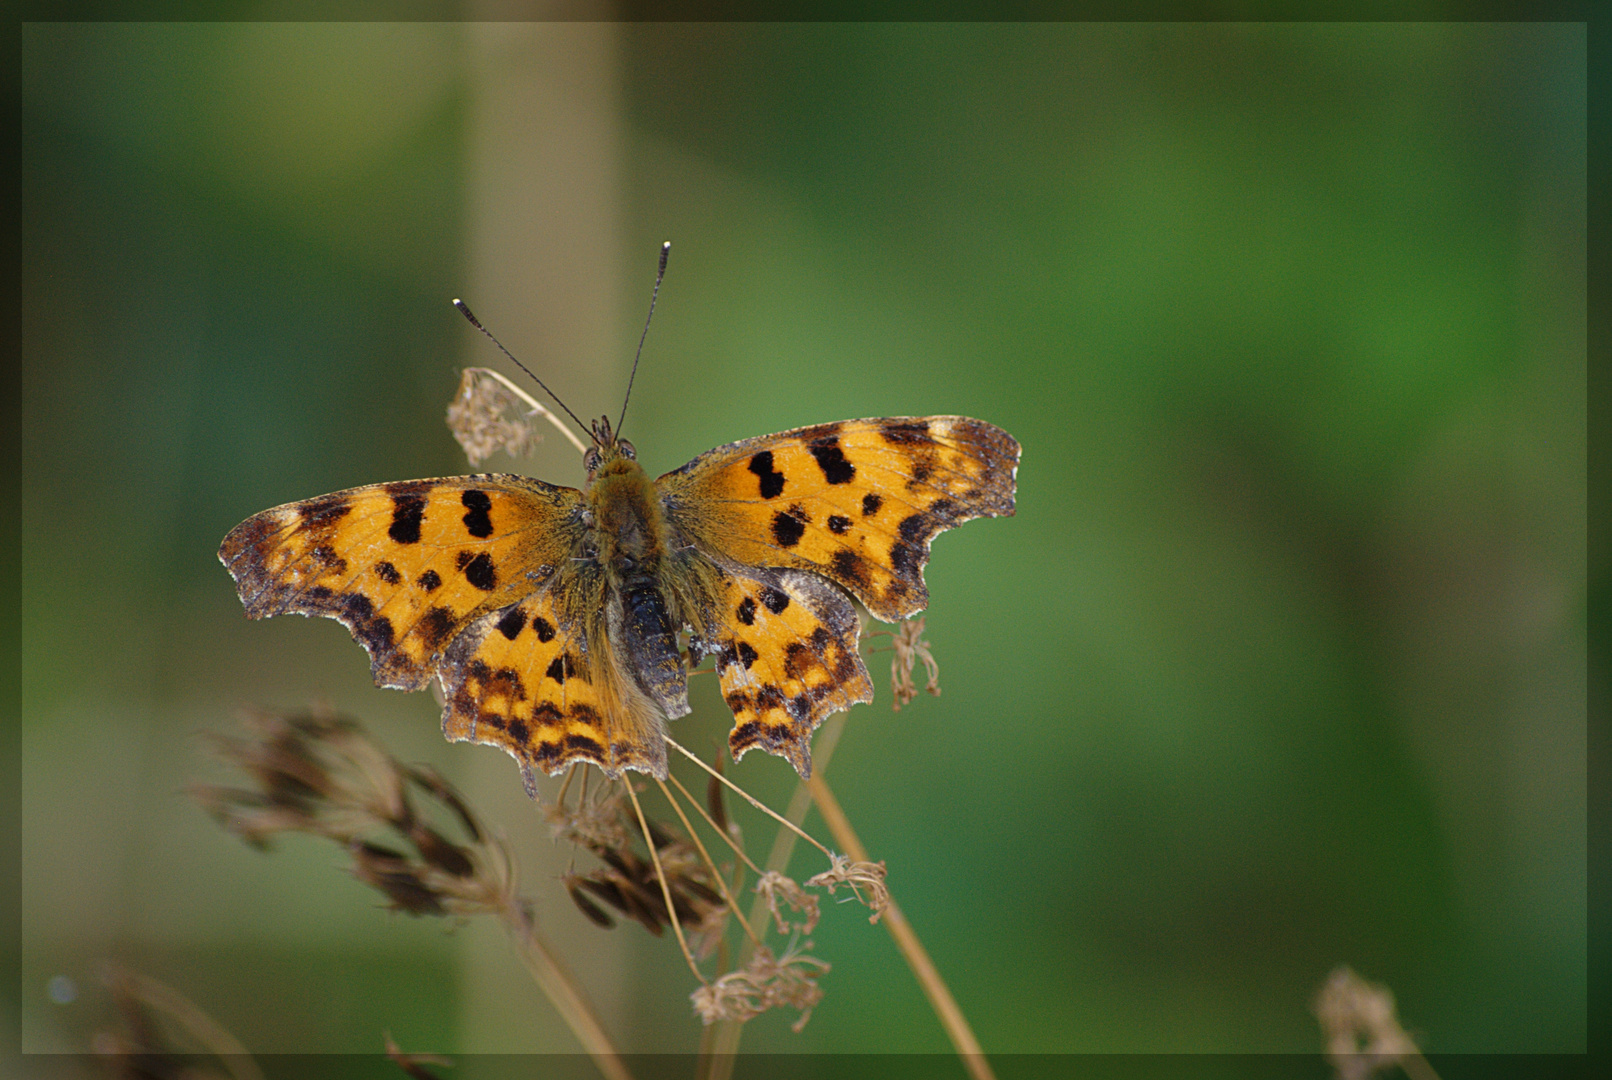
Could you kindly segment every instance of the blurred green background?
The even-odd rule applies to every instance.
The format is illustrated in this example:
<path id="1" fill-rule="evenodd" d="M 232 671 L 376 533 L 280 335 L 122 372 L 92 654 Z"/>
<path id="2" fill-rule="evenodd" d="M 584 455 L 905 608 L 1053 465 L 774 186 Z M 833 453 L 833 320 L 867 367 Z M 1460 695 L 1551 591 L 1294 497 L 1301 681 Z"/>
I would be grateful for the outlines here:
<path id="1" fill-rule="evenodd" d="M 246 621 L 214 551 L 227 529 L 261 508 L 356 484 L 468 471 L 441 419 L 461 367 L 497 355 L 447 305 L 459 295 L 583 416 L 618 406 L 662 239 L 675 247 L 625 429 L 654 474 L 719 443 L 806 423 L 889 414 L 966 413 L 1004 426 L 1024 444 L 1017 518 L 971 523 L 935 543 L 928 624 L 945 691 L 892 715 L 878 657 L 879 700 L 854 711 L 829 773 L 839 796 L 989 1052 L 1318 1051 L 1311 996 L 1340 962 L 1394 989 L 1406 1024 L 1432 1052 L 1585 1049 L 1585 31 L 1582 25 L 27 25 L 23 27 L 23 975 L 18 1002 L 26 1051 L 78 1051 L 108 1016 L 95 965 L 115 956 L 191 994 L 255 1051 L 375 1052 L 386 1029 L 410 1050 L 574 1052 L 575 1046 L 489 926 L 444 927 L 387 913 L 314 842 L 256 855 L 214 828 L 181 794 L 187 782 L 224 779 L 194 738 L 247 705 L 298 707 L 318 697 L 360 717 L 403 759 L 432 761 L 503 825 L 521 849 L 527 892 L 630 1051 L 692 1051 L 691 979 L 670 941 L 584 924 L 554 878 L 565 866 L 502 754 L 441 740 L 433 698 L 373 689 L 362 651 L 331 621 Z M 851 908 L 830 908 L 815 937 L 827 996 L 801 1035 L 774 1013 L 749 1026 L 747 1051 L 947 1051 L 947 1043 L 886 934 Z M 710 684 L 674 731 L 687 746 L 716 746 L 730 722 Z M 731 775 L 778 806 L 793 788 L 787 765 L 752 754 Z M 577 455 L 552 438 L 529 461 L 489 465 L 578 484 Z M 68 1005 L 49 999 L 55 975 L 79 988 Z"/>

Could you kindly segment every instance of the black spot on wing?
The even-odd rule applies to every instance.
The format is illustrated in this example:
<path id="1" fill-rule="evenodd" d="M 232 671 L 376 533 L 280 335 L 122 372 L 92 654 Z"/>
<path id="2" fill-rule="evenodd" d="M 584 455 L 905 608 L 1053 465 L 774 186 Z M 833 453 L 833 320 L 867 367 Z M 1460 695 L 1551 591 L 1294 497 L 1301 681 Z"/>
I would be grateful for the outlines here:
<path id="1" fill-rule="evenodd" d="M 819 656 L 807 643 L 795 641 L 788 644 L 785 657 L 785 672 L 793 679 L 800 679 L 805 672 L 821 663 Z"/>
<path id="2" fill-rule="evenodd" d="M 389 619 L 375 614 L 373 605 L 369 598 L 359 593 L 350 593 L 340 597 L 334 613 L 346 624 L 356 640 L 362 644 L 379 663 L 393 649 L 395 638 L 394 628 Z"/>
<path id="3" fill-rule="evenodd" d="M 303 502 L 296 507 L 302 526 L 312 531 L 328 531 L 351 511 L 352 507 L 346 496 L 325 496 Z"/>
<path id="4" fill-rule="evenodd" d="M 393 502 L 393 518 L 388 531 L 389 538 L 400 544 L 413 544 L 419 541 L 426 500 L 425 495 L 417 490 L 410 490 L 391 493 Z"/>
<path id="5" fill-rule="evenodd" d="M 791 547 L 798 544 L 804 533 L 804 522 L 792 512 L 779 512 L 774 515 L 772 526 L 773 535 L 780 546 Z"/>
<path id="6" fill-rule="evenodd" d="M 920 550 L 903 541 L 897 540 L 892 546 L 890 553 L 890 561 L 893 568 L 904 577 L 913 575 L 919 568 Z"/>
<path id="7" fill-rule="evenodd" d="M 539 742 L 532 750 L 533 763 L 546 771 L 551 771 L 559 766 L 562 757 L 561 748 L 557 743 L 545 742 Z"/>
<path id="8" fill-rule="evenodd" d="M 497 581 L 496 569 L 490 557 L 484 552 L 466 560 L 467 552 L 459 552 L 459 567 L 470 584 L 483 591 L 491 591 L 496 587 Z"/>
<path id="9" fill-rule="evenodd" d="M 575 663 L 569 654 L 563 653 L 554 658 L 546 671 L 547 677 L 556 682 L 563 685 L 568 678 L 576 677 L 578 673 Z"/>
<path id="10" fill-rule="evenodd" d="M 840 515 L 832 515 L 826 520 L 830 531 L 838 535 L 842 535 L 850 529 L 852 523 L 850 519 Z"/>
<path id="11" fill-rule="evenodd" d="M 526 695 L 523 682 L 518 673 L 512 667 L 502 667 L 495 670 L 484 671 L 480 678 L 482 697 L 495 696 L 503 696 L 512 701 L 525 701 Z"/>
<path id="12" fill-rule="evenodd" d="M 524 744 L 528 740 L 530 732 L 528 726 L 523 721 L 516 719 L 508 723 L 507 730 L 510 736 L 518 743 Z"/>
<path id="13" fill-rule="evenodd" d="M 789 607 L 790 600 L 789 596 L 780 590 L 767 585 L 760 594 L 762 603 L 775 615 L 780 614 Z"/>
<path id="14" fill-rule="evenodd" d="M 950 499 L 942 498 L 932 503 L 927 510 L 916 512 L 902 519 L 897 526 L 900 539 L 908 545 L 923 546 L 936 534 L 959 523 L 958 505 Z"/>
<path id="15" fill-rule="evenodd" d="M 758 712 L 764 713 L 782 708 L 784 700 L 781 690 L 775 685 L 767 684 L 759 688 L 755 696 L 755 704 Z"/>
<path id="16" fill-rule="evenodd" d="M 868 517 L 876 515 L 882 505 L 882 499 L 879 495 L 870 493 L 864 496 L 862 502 L 862 510 L 863 516 Z"/>
<path id="17" fill-rule="evenodd" d="M 785 485 L 785 476 L 775 470 L 773 453 L 769 450 L 759 452 L 751 457 L 748 468 L 754 474 L 758 476 L 760 493 L 763 498 L 772 499 L 782 493 Z"/>
<path id="18" fill-rule="evenodd" d="M 434 650 L 453 633 L 456 624 L 456 620 L 451 610 L 441 607 L 432 607 L 423 614 L 415 628 L 423 642 L 429 648 Z"/>
<path id="19" fill-rule="evenodd" d="M 595 740 L 587 736 L 574 733 L 566 736 L 564 740 L 565 748 L 569 751 L 591 755 L 600 762 L 604 762 L 606 759 L 603 746 Z"/>
<path id="20" fill-rule="evenodd" d="M 462 519 L 470 535 L 477 538 L 487 538 L 492 534 L 493 528 L 490 518 L 491 500 L 485 492 L 472 489 L 462 493 L 461 502 L 468 510 Z"/>
<path id="21" fill-rule="evenodd" d="M 736 616 L 740 622 L 746 625 L 754 625 L 756 606 L 755 599 L 747 595 L 736 608 Z"/>
<path id="22" fill-rule="evenodd" d="M 310 558 L 319 565 L 321 575 L 327 574 L 344 575 L 347 570 L 347 561 L 343 558 L 328 544 L 318 544 L 309 553 Z"/>
<path id="23" fill-rule="evenodd" d="M 737 642 L 735 654 L 738 661 L 745 669 L 749 669 L 758 658 L 758 653 L 748 642 Z"/>
<path id="24" fill-rule="evenodd" d="M 547 643 L 555 637 L 556 632 L 555 627 L 540 615 L 533 617 L 532 625 L 540 642 Z"/>
<path id="25" fill-rule="evenodd" d="M 509 608 L 496 624 L 496 628 L 508 640 L 514 641 L 525 627 L 525 614 L 519 606 Z"/>
<path id="26" fill-rule="evenodd" d="M 832 557 L 831 565 L 836 578 L 856 588 L 866 590 L 870 584 L 866 562 L 855 552 L 841 547 Z"/>
<path id="27" fill-rule="evenodd" d="M 933 445 L 935 441 L 929 434 L 929 426 L 926 421 L 914 420 L 910 421 L 891 421 L 880 426 L 879 430 L 882 437 L 889 443 L 907 446 Z"/>
<path id="28" fill-rule="evenodd" d="M 428 592 L 433 591 L 441 586 L 441 579 L 435 570 L 428 569 L 418 577 L 416 583 L 423 589 Z"/>
<path id="29" fill-rule="evenodd" d="M 903 518 L 897 528 L 902 539 L 910 544 L 920 543 L 936 531 L 936 525 L 926 512 L 918 512 Z"/>
<path id="30" fill-rule="evenodd" d="M 380 561 L 375 564 L 373 568 L 376 574 L 387 584 L 396 585 L 401 581 L 401 576 L 393 564 L 388 561 Z"/>
<path id="31" fill-rule="evenodd" d="M 845 457 L 837 438 L 831 437 L 811 441 L 807 448 L 814 458 L 829 484 L 842 484 L 850 482 L 854 478 L 855 468 Z"/>

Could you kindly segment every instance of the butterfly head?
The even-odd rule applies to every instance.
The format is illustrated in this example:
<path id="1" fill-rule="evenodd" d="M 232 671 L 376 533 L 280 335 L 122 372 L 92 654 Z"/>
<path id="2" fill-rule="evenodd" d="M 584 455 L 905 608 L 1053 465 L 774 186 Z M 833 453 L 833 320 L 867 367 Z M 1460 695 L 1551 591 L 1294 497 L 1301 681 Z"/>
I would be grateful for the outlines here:
<path id="1" fill-rule="evenodd" d="M 607 415 L 592 423 L 590 433 L 594 443 L 584 454 L 584 465 L 590 484 L 603 472 L 620 472 L 639 468 L 636 464 L 636 451 L 632 443 L 619 437 L 613 430 Z M 634 463 L 630 467 L 627 462 Z"/>

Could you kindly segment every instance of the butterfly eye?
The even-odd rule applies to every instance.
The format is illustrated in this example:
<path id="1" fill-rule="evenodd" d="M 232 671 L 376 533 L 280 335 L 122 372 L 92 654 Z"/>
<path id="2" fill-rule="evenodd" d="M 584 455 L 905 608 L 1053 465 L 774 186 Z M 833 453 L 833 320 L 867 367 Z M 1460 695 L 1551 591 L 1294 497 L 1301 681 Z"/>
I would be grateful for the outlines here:
<path id="1" fill-rule="evenodd" d="M 601 457 L 597 448 L 590 448 L 585 452 L 584 459 L 584 467 L 586 472 L 590 475 L 597 471 L 601 463 Z"/>
<path id="2" fill-rule="evenodd" d="M 626 458 L 636 460 L 636 450 L 632 443 L 623 439 L 619 439 L 617 443 L 620 451 Z"/>

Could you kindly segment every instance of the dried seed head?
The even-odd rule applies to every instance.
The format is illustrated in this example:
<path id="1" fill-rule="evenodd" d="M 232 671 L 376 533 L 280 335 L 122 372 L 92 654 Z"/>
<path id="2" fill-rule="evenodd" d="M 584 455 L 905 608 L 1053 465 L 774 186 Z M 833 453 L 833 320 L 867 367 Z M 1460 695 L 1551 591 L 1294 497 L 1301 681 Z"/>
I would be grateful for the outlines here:
<path id="1" fill-rule="evenodd" d="M 1366 982 L 1345 965 L 1332 972 L 1318 994 L 1314 1008 L 1326 1040 L 1328 1054 L 1341 1080 L 1365 1080 L 1374 1073 L 1400 1062 L 1402 1058 L 1420 1053 L 1414 1042 L 1404 1031 L 1397 1020 L 1393 995 L 1386 987 Z"/>
<path id="2" fill-rule="evenodd" d="M 447 911 L 442 897 L 415 868 L 406 857 L 375 845 L 355 842 L 351 849 L 353 860 L 352 872 L 360 880 L 387 895 L 391 909 L 404 911 L 411 915 L 446 915 Z"/>
<path id="3" fill-rule="evenodd" d="M 388 906 L 417 916 L 509 911 L 516 900 L 513 863 L 503 842 L 489 838 L 468 806 L 434 770 L 401 766 L 349 719 L 322 713 L 287 715 L 264 713 L 250 717 L 251 737 L 212 739 L 217 752 L 257 781 L 257 791 L 200 784 L 190 793 L 216 820 L 254 846 L 265 849 L 273 836 L 285 832 L 311 833 L 338 842 L 353 859 L 352 873 L 387 896 Z M 437 806 L 434 817 L 458 821 L 469 835 L 469 844 L 453 842 L 415 809 L 418 798 Z M 397 847 L 379 841 L 381 834 L 404 842 Z"/>
<path id="4" fill-rule="evenodd" d="M 559 801 L 545 809 L 555 839 L 564 840 L 597 853 L 603 850 L 625 850 L 630 848 L 633 832 L 624 814 L 620 790 L 615 790 L 607 797 L 600 799 L 579 798 L 574 805 Z"/>
<path id="5" fill-rule="evenodd" d="M 854 862 L 845 855 L 832 855 L 831 869 L 807 879 L 805 885 L 826 888 L 832 895 L 840 884 L 849 886 L 855 896 L 871 910 L 870 923 L 877 923 L 889 903 L 889 893 L 885 883 L 886 869 L 884 862 Z"/>
<path id="6" fill-rule="evenodd" d="M 613 786 L 602 798 L 580 798 L 573 806 L 560 799 L 546 811 L 557 838 L 565 839 L 590 852 L 605 865 L 588 873 L 568 875 L 565 880 L 572 896 L 588 917 L 602 926 L 611 925 L 595 915 L 609 916 L 592 901 L 596 899 L 660 937 L 672 920 L 652 861 L 635 848 L 636 820 L 628 817 L 621 786 Z M 703 950 L 714 947 L 717 940 L 706 933 L 727 909 L 713 877 L 693 845 L 666 826 L 651 822 L 648 827 L 664 874 L 677 920 L 685 927 L 697 927 Z M 583 890 L 593 899 L 580 898 Z"/>
<path id="7" fill-rule="evenodd" d="M 586 894 L 588 881 L 573 874 L 562 875 L 562 881 L 573 901 L 582 913 L 591 921 L 605 929 L 613 928 L 615 923 L 611 916 L 589 898 Z"/>
<path id="8" fill-rule="evenodd" d="M 815 980 L 830 970 L 830 964 L 804 953 L 809 943 L 792 947 L 780 958 L 775 958 L 770 949 L 758 945 L 750 962 L 743 968 L 726 974 L 696 989 L 691 996 L 695 1011 L 707 1025 L 720 1020 L 746 1021 L 771 1008 L 788 1005 L 802 1012 L 792 1028 L 798 1033 L 810 1018 L 811 1011 L 821 999 L 822 991 Z"/>
<path id="9" fill-rule="evenodd" d="M 917 690 L 911 676 L 916 662 L 921 661 L 926 669 L 927 679 L 925 690 L 932 695 L 940 694 L 938 682 L 938 664 L 932 656 L 929 643 L 922 639 L 926 620 L 924 616 L 905 621 L 892 635 L 894 653 L 891 670 L 893 711 L 897 711 L 916 697 Z"/>
<path id="10" fill-rule="evenodd" d="M 478 465 L 500 449 L 515 458 L 527 453 L 543 438 L 531 421 L 531 415 L 516 395 L 484 369 L 471 367 L 464 370 L 457 393 L 447 409 L 447 424 L 472 465 Z"/>
<path id="11" fill-rule="evenodd" d="M 798 883 L 778 871 L 765 871 L 754 890 L 762 896 L 780 934 L 796 932 L 810 934 L 817 924 L 820 914 L 818 898 L 805 892 Z M 805 915 L 804 921 L 798 924 L 789 923 L 783 916 L 779 906 L 780 902 Z"/>

